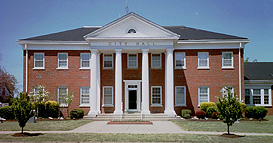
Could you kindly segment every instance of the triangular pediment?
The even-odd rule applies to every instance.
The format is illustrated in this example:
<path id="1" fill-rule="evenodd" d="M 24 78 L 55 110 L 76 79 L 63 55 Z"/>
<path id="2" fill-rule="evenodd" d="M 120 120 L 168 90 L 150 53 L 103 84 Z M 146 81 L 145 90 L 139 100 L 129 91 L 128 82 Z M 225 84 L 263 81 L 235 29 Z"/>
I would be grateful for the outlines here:
<path id="1" fill-rule="evenodd" d="M 179 39 L 180 35 L 179 35 L 168 30 L 163 27 L 156 24 L 132 12 L 128 14 L 106 25 L 95 31 L 84 36 L 85 40 L 100 39 Z"/>

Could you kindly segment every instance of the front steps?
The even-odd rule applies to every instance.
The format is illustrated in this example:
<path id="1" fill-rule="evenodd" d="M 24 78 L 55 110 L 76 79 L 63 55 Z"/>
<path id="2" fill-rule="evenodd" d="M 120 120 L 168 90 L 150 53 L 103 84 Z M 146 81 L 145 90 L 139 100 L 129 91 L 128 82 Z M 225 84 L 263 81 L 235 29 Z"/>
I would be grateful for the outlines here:
<path id="1" fill-rule="evenodd" d="M 141 120 L 141 116 L 142 116 L 142 120 L 147 121 L 164 121 L 175 120 L 179 120 L 180 118 L 180 116 L 177 116 L 171 117 L 167 115 L 162 113 L 144 114 L 141 115 L 140 113 L 126 113 L 119 115 L 114 114 L 110 113 L 105 113 L 107 114 L 98 114 L 97 117 L 84 116 L 84 119 L 87 119 L 99 121 L 106 121 L 121 120 L 125 120 L 123 121 L 130 120 Z"/>

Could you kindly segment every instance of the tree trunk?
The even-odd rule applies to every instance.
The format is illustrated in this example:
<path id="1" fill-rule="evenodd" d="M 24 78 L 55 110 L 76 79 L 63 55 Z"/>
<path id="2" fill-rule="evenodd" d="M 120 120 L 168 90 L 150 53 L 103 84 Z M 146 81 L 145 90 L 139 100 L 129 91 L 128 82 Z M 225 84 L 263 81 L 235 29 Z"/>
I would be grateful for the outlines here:
<path id="1" fill-rule="evenodd" d="M 23 126 L 21 129 L 21 134 L 23 134 Z"/>
<path id="2" fill-rule="evenodd" d="M 67 108 L 67 115 L 69 118 L 69 105 Z"/>
<path id="3" fill-rule="evenodd" d="M 227 125 L 228 129 L 228 136 L 230 134 L 229 129 L 229 125 Z"/>

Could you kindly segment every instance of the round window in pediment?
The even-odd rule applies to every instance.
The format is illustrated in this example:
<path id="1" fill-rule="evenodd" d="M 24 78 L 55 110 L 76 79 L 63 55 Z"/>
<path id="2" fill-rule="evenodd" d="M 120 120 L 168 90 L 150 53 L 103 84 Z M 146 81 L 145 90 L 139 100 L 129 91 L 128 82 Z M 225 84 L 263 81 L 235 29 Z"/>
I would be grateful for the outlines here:
<path id="1" fill-rule="evenodd" d="M 132 29 L 128 30 L 128 33 L 136 33 L 136 30 L 135 29 Z"/>

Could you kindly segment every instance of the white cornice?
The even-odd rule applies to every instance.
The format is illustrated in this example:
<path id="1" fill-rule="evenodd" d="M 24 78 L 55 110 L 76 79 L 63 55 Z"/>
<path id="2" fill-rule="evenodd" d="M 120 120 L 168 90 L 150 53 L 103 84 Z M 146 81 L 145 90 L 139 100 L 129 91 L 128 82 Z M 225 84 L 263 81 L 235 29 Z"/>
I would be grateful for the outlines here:
<path id="1" fill-rule="evenodd" d="M 245 84 L 273 84 L 273 80 L 245 80 Z"/>
<path id="2" fill-rule="evenodd" d="M 178 42 L 178 44 L 183 43 L 181 44 L 185 43 L 189 43 L 189 44 L 193 43 L 197 44 L 196 43 L 202 44 L 200 43 L 245 43 L 245 44 L 249 42 L 251 40 L 247 39 L 230 39 L 226 40 L 222 39 L 221 40 L 213 39 L 205 39 L 203 40 L 178 40 L 177 44 Z"/>
<path id="3" fill-rule="evenodd" d="M 59 45 L 63 44 L 80 45 L 82 44 L 85 45 L 89 44 L 85 41 L 55 41 L 39 40 L 20 40 L 16 42 L 21 45 L 26 44 L 61 44 Z"/>

